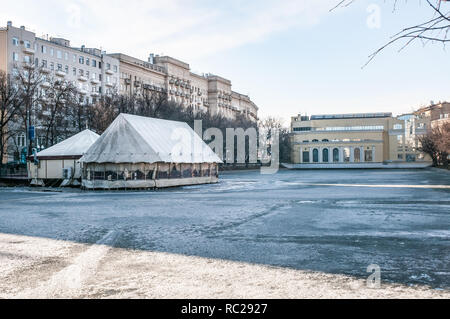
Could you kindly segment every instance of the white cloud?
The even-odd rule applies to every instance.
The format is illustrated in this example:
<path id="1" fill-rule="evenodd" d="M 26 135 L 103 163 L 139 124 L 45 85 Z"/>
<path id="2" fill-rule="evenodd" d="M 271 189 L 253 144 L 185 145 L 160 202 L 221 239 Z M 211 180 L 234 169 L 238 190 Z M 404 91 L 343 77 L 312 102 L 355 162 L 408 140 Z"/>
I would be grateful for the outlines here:
<path id="1" fill-rule="evenodd" d="M 117 0 L 77 0 L 63 3 L 53 0 L 45 1 L 10 1 L 3 6 L 0 18 L 7 20 L 15 18 L 15 12 L 21 12 L 20 20 L 36 29 L 38 34 L 47 33 L 68 38 L 77 45 L 101 46 L 111 52 L 122 52 L 144 58 L 151 52 L 163 53 L 184 59 L 192 59 L 263 40 L 276 32 L 299 26 L 307 26 L 317 23 L 320 16 L 327 12 L 334 0 L 320 0 L 249 1 L 231 0 L 221 3 L 202 0 L 161 0 L 129 0 L 125 2 Z"/>

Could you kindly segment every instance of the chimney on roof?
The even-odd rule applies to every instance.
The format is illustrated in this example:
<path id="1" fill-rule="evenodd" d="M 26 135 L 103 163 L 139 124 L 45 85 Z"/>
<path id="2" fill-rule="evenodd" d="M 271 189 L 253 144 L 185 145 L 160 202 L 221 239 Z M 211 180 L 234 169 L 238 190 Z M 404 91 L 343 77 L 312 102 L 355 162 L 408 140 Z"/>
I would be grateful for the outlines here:
<path id="1" fill-rule="evenodd" d="M 25 26 L 20 26 L 20 29 L 25 30 Z"/>
<path id="2" fill-rule="evenodd" d="M 81 47 L 81 51 L 84 52 L 85 50 L 85 45 L 82 45 Z"/>
<path id="3" fill-rule="evenodd" d="M 12 21 L 8 21 L 7 23 L 7 27 L 12 27 Z"/>

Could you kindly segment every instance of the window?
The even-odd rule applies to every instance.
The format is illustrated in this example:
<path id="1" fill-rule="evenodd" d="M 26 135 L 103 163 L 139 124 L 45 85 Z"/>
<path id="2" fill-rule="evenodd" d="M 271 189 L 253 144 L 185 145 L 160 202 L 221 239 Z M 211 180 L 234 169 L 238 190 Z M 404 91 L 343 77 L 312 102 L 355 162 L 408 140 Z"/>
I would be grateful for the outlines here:
<path id="1" fill-rule="evenodd" d="M 47 49 L 46 46 L 42 45 L 41 47 L 41 51 L 44 55 L 45 54 L 47 53 Z"/>
<path id="2" fill-rule="evenodd" d="M 354 162 L 360 162 L 361 158 L 361 152 L 359 148 L 355 148 L 354 151 Z"/>
<path id="3" fill-rule="evenodd" d="M 96 78 L 96 73 L 93 72 L 91 76 L 91 77 L 94 81 Z"/>
<path id="4" fill-rule="evenodd" d="M 88 58 L 86 58 L 86 65 L 89 66 L 90 64 L 90 59 Z"/>
<path id="5" fill-rule="evenodd" d="M 309 155 L 309 151 L 303 151 L 303 163 L 309 163 L 310 160 Z"/>
<path id="6" fill-rule="evenodd" d="M 65 68 L 65 73 L 68 74 L 69 74 L 69 66 L 66 65 Z"/>
<path id="7" fill-rule="evenodd" d="M 57 50 L 57 57 L 58 59 L 62 59 L 62 52 L 59 50 Z"/>
<path id="8" fill-rule="evenodd" d="M 23 61 L 26 63 L 30 63 L 30 56 L 29 55 L 25 55 L 23 58 Z"/>
<path id="9" fill-rule="evenodd" d="M 77 72 L 77 70 L 74 66 L 73 71 L 73 76 L 76 76 Z"/>
<path id="10" fill-rule="evenodd" d="M 52 47 L 50 50 L 50 54 L 53 58 L 54 54 L 54 50 Z"/>
<path id="11" fill-rule="evenodd" d="M 84 64 L 84 57 L 80 56 L 79 58 L 79 62 L 80 64 Z"/>
<path id="12" fill-rule="evenodd" d="M 114 65 L 113 69 L 114 67 L 114 72 L 117 73 L 118 72 L 118 68 L 117 65 Z"/>
<path id="13" fill-rule="evenodd" d="M 42 60 L 42 67 L 47 68 L 47 60 Z"/>
<path id="14" fill-rule="evenodd" d="M 24 44 L 25 48 L 31 48 L 31 44 L 30 41 L 26 40 L 25 39 Z"/>
<path id="15" fill-rule="evenodd" d="M 323 148 L 322 161 L 325 162 L 329 162 L 329 151 L 326 147 L 324 150 Z"/>
<path id="16" fill-rule="evenodd" d="M 107 65 L 106 69 L 109 70 L 111 69 L 111 66 L 108 62 Z"/>
<path id="17" fill-rule="evenodd" d="M 398 154 L 398 160 L 403 160 L 403 154 Z"/>
<path id="18" fill-rule="evenodd" d="M 14 46 L 18 46 L 19 44 L 19 39 L 15 37 L 13 38 L 12 39 L 12 43 Z"/>
<path id="19" fill-rule="evenodd" d="M 318 149 L 314 149 L 313 152 L 313 161 L 314 163 L 318 163 L 319 161 L 319 153 Z"/>
<path id="20" fill-rule="evenodd" d="M 365 153 L 364 158 L 365 162 L 372 162 L 373 160 L 373 154 L 372 150 L 365 150 L 364 155 Z"/>
<path id="21" fill-rule="evenodd" d="M 395 124 L 393 128 L 395 129 L 393 130 L 400 130 L 404 127 L 400 124 Z"/>
<path id="22" fill-rule="evenodd" d="M 53 72 L 54 68 L 54 64 L 52 61 L 50 64 L 50 68 Z"/>
<path id="23" fill-rule="evenodd" d="M 57 70 L 60 71 L 62 71 L 62 64 L 58 64 L 57 66 Z"/>
<path id="24" fill-rule="evenodd" d="M 319 142 L 319 140 L 315 139 L 313 139 L 312 142 L 315 143 Z"/>
<path id="25" fill-rule="evenodd" d="M 339 162 L 340 159 L 339 150 L 338 148 L 334 148 L 333 151 L 333 162 Z"/>
<path id="26" fill-rule="evenodd" d="M 73 54 L 73 63 L 77 62 L 76 61 L 77 55 L 75 54 Z"/>
<path id="27" fill-rule="evenodd" d="M 84 76 L 84 70 L 80 69 L 79 70 L 79 76 Z"/>
<path id="28" fill-rule="evenodd" d="M 350 162 L 350 148 L 344 148 L 344 162 Z"/>
<path id="29" fill-rule="evenodd" d="M 19 62 L 19 55 L 15 52 L 13 52 L 13 61 L 17 62 L 18 60 Z"/>
<path id="30" fill-rule="evenodd" d="M 89 71 L 86 71 L 86 76 L 88 79 L 90 74 Z"/>
<path id="31" fill-rule="evenodd" d="M 67 62 L 69 54 L 66 52 L 64 52 L 64 58 Z"/>
<path id="32" fill-rule="evenodd" d="M 91 63 L 91 66 L 96 67 L 97 66 L 97 62 L 94 58 Z"/>
<path id="33" fill-rule="evenodd" d="M 306 131 L 310 131 L 312 130 L 311 127 L 297 127 L 293 129 L 295 132 Z"/>
<path id="34" fill-rule="evenodd" d="M 98 62 L 98 66 L 101 70 L 102 66 L 102 62 Z"/>

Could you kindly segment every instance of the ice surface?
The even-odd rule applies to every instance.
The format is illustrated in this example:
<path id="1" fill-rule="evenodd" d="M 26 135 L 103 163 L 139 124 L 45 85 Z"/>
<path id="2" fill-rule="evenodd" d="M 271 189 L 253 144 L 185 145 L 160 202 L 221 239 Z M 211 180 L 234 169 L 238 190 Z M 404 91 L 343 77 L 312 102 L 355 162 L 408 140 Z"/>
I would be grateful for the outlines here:
<path id="1" fill-rule="evenodd" d="M 407 185 L 450 185 L 450 174 L 431 170 L 373 170 L 343 171 L 282 171 L 275 175 L 261 175 L 257 172 L 224 173 L 219 184 L 187 187 L 150 192 L 83 192 L 79 190 L 68 190 L 50 193 L 27 189 L 0 189 L 0 233 L 6 233 L 88 243 L 95 243 L 112 231 L 120 234 L 114 243 L 115 247 L 215 258 L 350 275 L 367 278 L 367 265 L 378 264 L 381 268 L 382 280 L 410 284 L 423 284 L 438 288 L 450 289 L 450 189 L 412 188 Z M 397 188 L 382 187 L 368 188 L 325 186 L 319 184 L 345 184 L 349 183 L 367 185 L 405 185 Z"/>

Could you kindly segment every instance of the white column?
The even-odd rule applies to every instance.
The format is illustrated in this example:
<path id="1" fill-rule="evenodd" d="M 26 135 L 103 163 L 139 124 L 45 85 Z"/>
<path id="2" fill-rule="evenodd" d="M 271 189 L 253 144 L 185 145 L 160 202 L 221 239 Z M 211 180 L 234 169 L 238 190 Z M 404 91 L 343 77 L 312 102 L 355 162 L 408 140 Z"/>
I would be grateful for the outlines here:
<path id="1" fill-rule="evenodd" d="M 313 163 L 313 154 L 312 150 L 313 150 L 310 146 L 309 151 L 309 163 Z"/>
<path id="2" fill-rule="evenodd" d="M 372 161 L 375 162 L 376 162 L 376 159 L 375 154 L 376 156 L 375 152 L 376 148 L 375 150 L 375 146 L 373 146 L 372 149 Z"/>
<path id="3" fill-rule="evenodd" d="M 339 147 L 339 161 L 340 163 L 344 162 L 344 160 L 343 147 Z"/>
<path id="4" fill-rule="evenodd" d="M 352 162 L 353 164 L 354 160 L 354 147 L 350 147 L 350 162 Z"/>
<path id="5" fill-rule="evenodd" d="M 360 162 L 364 162 L 364 147 L 360 147 Z"/>
<path id="6" fill-rule="evenodd" d="M 300 147 L 300 158 L 299 163 L 302 163 L 303 161 L 303 149 L 304 148 Z"/>
<path id="7" fill-rule="evenodd" d="M 329 147 L 328 150 L 328 162 L 331 163 L 333 162 L 333 151 L 332 153 L 333 148 Z"/>
<path id="8" fill-rule="evenodd" d="M 319 163 L 322 163 L 323 161 L 323 151 L 321 147 L 318 148 L 319 153 L 318 160 L 319 158 Z"/>

